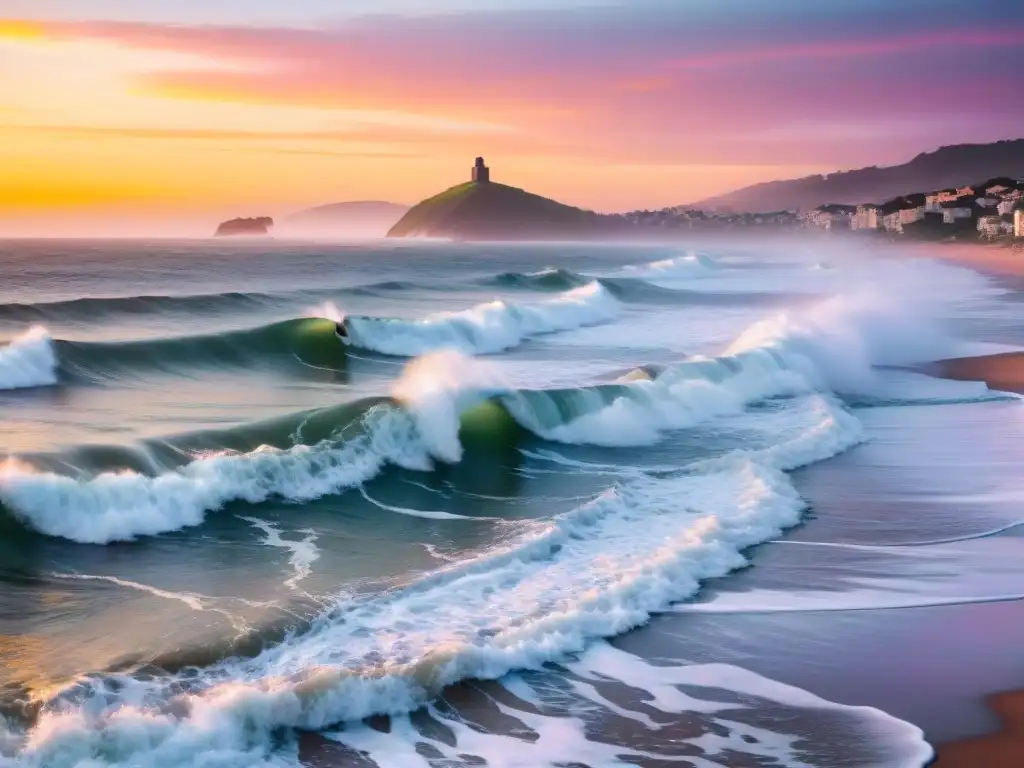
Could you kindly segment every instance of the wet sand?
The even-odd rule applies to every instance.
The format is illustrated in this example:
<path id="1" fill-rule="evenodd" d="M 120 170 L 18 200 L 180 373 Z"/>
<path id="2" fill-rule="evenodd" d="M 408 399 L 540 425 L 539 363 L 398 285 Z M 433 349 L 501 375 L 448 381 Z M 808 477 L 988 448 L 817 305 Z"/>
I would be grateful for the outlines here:
<path id="1" fill-rule="evenodd" d="M 994 272 L 1005 275 L 1024 277 L 1024 242 L 1011 244 L 992 245 L 961 243 L 909 244 L 896 246 L 902 251 L 912 255 L 943 259 L 959 263 L 979 270 Z"/>
<path id="2" fill-rule="evenodd" d="M 989 708 L 1002 722 L 1002 729 L 996 733 L 942 745 L 938 751 L 938 758 L 933 764 L 940 768 L 1018 768 L 1024 764 L 1024 692 L 1017 691 L 991 695 L 988 700 Z"/>
<path id="3" fill-rule="evenodd" d="M 939 746 L 934 764 L 939 768 L 1019 768 L 1024 765 L 1024 691 L 1011 691 L 990 695 L 986 701 L 989 709 L 1000 721 L 1001 727 L 998 731 L 981 736 L 947 743 Z M 1020 393 L 1024 393 L 1024 353 L 1006 353 L 994 355 L 940 361 L 929 367 L 934 374 L 957 380 L 984 380 L 990 388 Z M 1020 253 L 1021 264 L 1006 264 L 1021 271 L 1012 274 L 1024 274 L 1024 253 Z"/>
<path id="4" fill-rule="evenodd" d="M 924 366 L 923 371 L 932 375 L 962 381 L 984 381 L 991 389 L 1019 393 L 1024 393 L 1024 352 L 1010 352 L 999 354 L 939 361 Z"/>

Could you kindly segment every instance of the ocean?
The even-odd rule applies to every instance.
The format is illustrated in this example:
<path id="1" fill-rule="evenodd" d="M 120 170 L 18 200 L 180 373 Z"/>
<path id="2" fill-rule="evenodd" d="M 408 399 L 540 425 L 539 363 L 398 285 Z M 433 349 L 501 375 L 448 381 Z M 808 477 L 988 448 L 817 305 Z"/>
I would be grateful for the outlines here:
<path id="1" fill-rule="evenodd" d="M 962 635 L 933 611 L 1020 599 L 1024 578 L 1017 554 L 1022 401 L 978 383 L 938 380 L 915 370 L 926 361 L 1019 348 L 1022 287 L 954 265 L 821 241 L 688 248 L 683 245 L 364 243 L 55 240 L 0 242 L 0 605 L 0 766 L 425 766 L 590 766 L 923 766 L 935 740 L 985 716 L 962 706 L 969 684 L 943 673 L 942 639 Z"/>

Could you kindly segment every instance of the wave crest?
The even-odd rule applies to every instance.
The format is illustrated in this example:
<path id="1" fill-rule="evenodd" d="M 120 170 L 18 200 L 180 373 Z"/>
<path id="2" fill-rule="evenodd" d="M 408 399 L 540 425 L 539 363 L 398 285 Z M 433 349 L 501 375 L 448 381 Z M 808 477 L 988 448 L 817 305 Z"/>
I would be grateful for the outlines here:
<path id="1" fill-rule="evenodd" d="M 717 262 L 710 256 L 695 252 L 689 252 L 684 255 L 624 267 L 621 271 L 621 275 L 650 281 L 684 279 L 706 276 L 716 271 L 720 268 Z"/>
<path id="2" fill-rule="evenodd" d="M 608 322 L 618 315 L 619 303 L 599 282 L 593 281 L 583 286 L 566 292 L 548 301 L 529 304 L 518 304 L 498 300 L 457 312 L 444 312 L 416 321 L 349 315 L 343 320 L 351 345 L 389 355 L 410 357 L 442 349 L 453 349 L 468 354 L 484 354 L 501 352 L 519 345 L 527 338 Z"/>
<path id="3" fill-rule="evenodd" d="M 572 511 L 545 522 L 503 546 L 431 573 L 402 589 L 367 600 L 342 599 L 308 630 L 248 661 L 227 660 L 204 669 L 186 682 L 187 699 L 179 696 L 183 684 L 175 676 L 141 679 L 123 676 L 114 694 L 103 688 L 103 679 L 85 680 L 61 694 L 57 705 L 44 708 L 22 753 L 44 764 L 72 754 L 85 761 L 102 749 L 113 764 L 160 765 L 216 751 L 226 764 L 260 764 L 274 759 L 276 728 L 316 729 L 377 714 L 401 714 L 419 707 L 446 685 L 468 677 L 495 679 L 514 669 L 535 668 L 583 649 L 590 641 L 632 629 L 676 601 L 692 596 L 703 582 L 747 564 L 742 550 L 774 537 L 800 520 L 804 505 L 782 470 L 825 458 L 860 439 L 847 417 L 827 400 L 807 401 L 812 427 L 789 441 L 782 453 L 756 452 L 738 453 L 661 478 L 637 476 Z M 396 630 L 394 615 L 417 617 Z"/>
<path id="4" fill-rule="evenodd" d="M 35 326 L 11 341 L 7 346 L 0 348 L 0 390 L 5 390 L 49 386 L 57 383 L 57 367 L 58 363 L 53 342 L 47 330 L 41 326 Z"/>

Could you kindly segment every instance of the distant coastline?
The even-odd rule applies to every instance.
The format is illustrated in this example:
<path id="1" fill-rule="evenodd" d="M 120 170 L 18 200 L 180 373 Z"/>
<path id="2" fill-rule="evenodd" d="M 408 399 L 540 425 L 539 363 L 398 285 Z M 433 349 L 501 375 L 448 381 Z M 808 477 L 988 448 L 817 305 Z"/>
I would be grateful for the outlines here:
<path id="1" fill-rule="evenodd" d="M 808 210 L 727 212 L 684 206 L 616 213 L 601 213 L 573 206 L 493 180 L 483 157 L 477 158 L 469 179 L 425 199 L 410 208 L 392 203 L 362 201 L 328 204 L 290 216 L 291 234 L 342 236 L 360 229 L 369 237 L 374 230 L 391 238 L 438 238 L 459 241 L 626 240 L 677 240 L 719 235 L 819 232 L 830 235 L 847 234 L 898 242 L 1014 244 L 1024 241 L 1024 180 L 1012 175 L 1016 166 L 1011 156 L 1004 174 L 964 186 L 904 193 L 880 203 L 825 203 Z M 274 222 L 268 217 L 225 221 L 217 228 L 216 236 L 267 235 Z M 984 146 L 988 168 L 993 162 L 991 148 L 1024 146 L 1024 139 Z M 928 156 L 932 162 L 943 152 Z"/>
<path id="2" fill-rule="evenodd" d="M 687 207 L 713 211 L 765 210 L 778 207 L 793 210 L 809 210 L 825 204 L 856 205 L 867 202 L 879 202 L 910 193 L 914 190 L 958 187 L 971 182 L 1004 174 L 1018 178 L 1024 177 L 1024 139 L 1010 139 L 986 144 L 966 144 L 942 146 L 931 152 L 923 152 L 906 163 L 890 166 L 873 166 L 791 179 L 764 182 L 693 202 Z"/>

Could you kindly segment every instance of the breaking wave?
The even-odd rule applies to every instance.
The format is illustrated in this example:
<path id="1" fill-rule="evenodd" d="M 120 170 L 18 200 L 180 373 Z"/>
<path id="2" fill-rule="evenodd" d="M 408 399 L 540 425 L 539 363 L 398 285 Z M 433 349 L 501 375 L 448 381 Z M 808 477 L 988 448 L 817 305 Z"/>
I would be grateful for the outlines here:
<path id="1" fill-rule="evenodd" d="M 715 272 L 721 268 L 713 258 L 704 254 L 691 252 L 684 255 L 633 265 L 626 266 L 619 273 L 624 276 L 648 280 L 672 280 L 706 276 Z"/>
<path id="2" fill-rule="evenodd" d="M 6 390 L 49 386 L 57 383 L 57 359 L 53 342 L 45 328 L 36 326 L 17 337 L 5 346 L 0 348 L 0 390 Z"/>
<path id="3" fill-rule="evenodd" d="M 439 313 L 418 321 L 350 315 L 343 319 L 351 345 L 389 355 L 410 357 L 441 349 L 455 349 L 467 354 L 497 353 L 515 347 L 528 338 L 608 322 L 619 314 L 619 302 L 598 282 L 594 281 L 544 302 L 519 304 L 497 300 L 461 311 Z"/>
<path id="4" fill-rule="evenodd" d="M 249 660 L 226 660 L 189 675 L 121 677 L 112 689 L 101 678 L 81 680 L 43 707 L 30 732 L 8 736 L 22 756 L 38 764 L 75 763 L 101 754 L 114 765 L 167 765 L 215 753 L 220 765 L 272 764 L 281 728 L 317 729 L 378 714 L 402 714 L 421 706 L 448 684 L 467 678 L 498 678 L 514 669 L 533 668 L 584 649 L 592 639 L 615 635 L 646 622 L 651 615 L 695 594 L 704 580 L 723 575 L 748 563 L 742 551 L 774 537 L 800 520 L 804 506 L 785 471 L 829 457 L 860 440 L 857 421 L 826 397 L 809 397 L 794 408 L 795 421 L 803 423 L 790 437 L 766 450 L 734 453 L 657 478 L 643 473 L 621 483 L 574 510 L 544 522 L 506 544 L 431 573 L 398 590 L 367 599 L 341 599 L 307 630 Z M 410 422 L 397 431 L 387 429 L 376 436 L 376 448 L 418 463 L 425 457 L 421 450 L 409 451 Z M 373 469 L 364 445 L 360 461 L 349 455 L 344 482 Z M 313 475 L 300 470 L 289 476 L 303 484 L 332 481 L 318 478 L 340 462 L 326 462 Z M 450 446 L 443 437 L 430 448 L 443 454 Z M 395 624 L 395 615 L 415 617 L 415 621 Z M 263 493 L 259 484 L 247 487 L 256 498 Z"/>
<path id="5" fill-rule="evenodd" d="M 291 364 L 336 370 L 346 362 L 345 348 L 335 334 L 336 323 L 344 317 L 329 301 L 307 316 L 256 327 L 192 336 L 151 338 L 128 341 L 77 341 L 54 339 L 39 325 L 0 349 L 0 389 L 51 385 L 62 379 L 75 383 L 104 384 L 126 373 L 154 371 L 173 375 L 204 368 L 247 368 L 270 367 L 277 371 Z M 470 354 L 497 352 L 515 346 L 530 337 L 607 322 L 618 316 L 619 303 L 602 285 L 593 282 L 545 302 L 517 304 L 495 301 L 460 312 L 441 313 L 418 322 L 348 315 L 344 320 L 353 345 L 385 354 L 410 357 L 437 349 L 452 348 Z"/>
<path id="6" fill-rule="evenodd" d="M 234 501 L 257 503 L 273 497 L 304 502 L 361 484 L 390 465 L 427 472 L 436 462 L 456 463 L 463 458 L 463 440 L 470 428 L 498 440 L 510 439 L 509 421 L 540 438 L 566 443 L 612 446 L 654 444 L 668 431 L 687 428 L 719 417 L 740 414 L 750 406 L 773 399 L 839 395 L 856 397 L 880 391 L 879 365 L 894 365 L 943 356 L 950 342 L 940 333 L 929 330 L 919 308 L 899 309 L 869 300 L 834 300 L 803 316 L 783 315 L 752 325 L 717 358 L 694 358 L 656 370 L 640 370 L 613 383 L 558 390 L 518 390 L 505 384 L 488 363 L 466 359 L 451 349 L 411 361 L 388 399 L 379 399 L 239 429 L 246 438 L 210 439 L 174 449 L 185 465 L 153 471 L 104 471 L 81 479 L 11 461 L 0 474 L 0 501 L 11 514 L 33 529 L 49 535 L 96 543 L 156 534 L 202 523 L 205 514 Z M 952 383 L 934 391 L 909 378 L 903 398 L 925 401 L 934 394 L 947 401 L 957 386 L 972 399 L 986 396 L 977 383 Z"/>
<path id="7" fill-rule="evenodd" d="M 771 417 L 744 425 L 764 432 L 765 441 L 673 467 L 619 472 L 616 484 L 566 513 L 524 523 L 512 537 L 382 593 L 338 597 L 313 623 L 249 659 L 231 658 L 172 674 L 107 674 L 84 678 L 50 696 L 31 720 L 0 734 L 0 749 L 30 765 L 77 765 L 101 758 L 109 765 L 144 766 L 198 763 L 223 766 L 292 765 L 297 751 L 292 729 L 318 730 L 378 714 L 404 715 L 427 703 L 449 684 L 468 678 L 495 679 L 517 669 L 533 669 L 586 649 L 595 639 L 621 634 L 698 592 L 704 582 L 747 565 L 747 550 L 800 523 L 805 507 L 787 472 L 841 453 L 862 439 L 861 424 L 837 396 L 876 389 L 878 368 L 946 354 L 948 342 L 918 307 L 893 307 L 869 297 L 829 301 L 810 313 L 781 315 L 753 325 L 716 357 L 694 358 L 661 368 L 640 369 L 610 384 L 549 391 L 517 390 L 506 385 L 486 361 L 466 359 L 451 349 L 411 360 L 390 398 L 302 416 L 288 441 L 275 437 L 277 445 L 191 455 L 182 466 L 158 472 L 115 471 L 72 477 L 12 461 L 0 473 L 0 503 L 23 524 L 48 535 L 101 544 L 200 524 L 206 514 L 232 502 L 257 503 L 270 497 L 304 501 L 358 486 L 392 465 L 419 472 L 464 459 L 467 423 L 482 408 L 505 415 L 538 438 L 573 443 L 632 445 L 655 442 L 668 430 L 685 428 L 755 408 Z M 249 426 L 246 441 L 293 424 Z M 448 518 L 422 524 L 464 525 Z"/>

